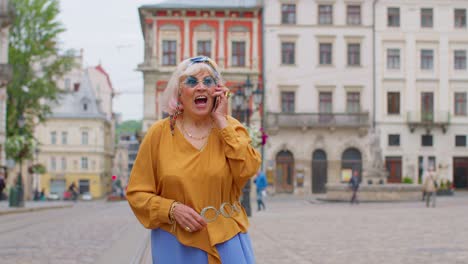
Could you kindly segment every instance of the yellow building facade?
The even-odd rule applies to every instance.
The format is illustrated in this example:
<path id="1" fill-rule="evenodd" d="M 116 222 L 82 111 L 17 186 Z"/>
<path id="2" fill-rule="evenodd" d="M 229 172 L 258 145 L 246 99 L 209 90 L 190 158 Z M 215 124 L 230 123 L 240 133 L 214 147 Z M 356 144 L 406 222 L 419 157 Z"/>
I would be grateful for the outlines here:
<path id="1" fill-rule="evenodd" d="M 58 103 L 52 106 L 52 114 L 48 117 L 46 122 L 37 126 L 35 136 L 39 142 L 39 153 L 36 158 L 38 163 L 45 165 L 47 172 L 38 176 L 34 188 L 44 191 L 46 196 L 52 193 L 57 193 L 63 200 L 64 194 L 73 182 L 78 187 L 81 194 L 90 193 L 93 198 L 100 198 L 111 192 L 111 181 L 114 152 L 114 142 L 115 134 L 112 110 L 112 101 L 113 91 L 109 77 L 100 65 L 96 67 L 81 69 L 82 56 L 77 57 L 79 67 L 72 70 L 63 80 L 63 88 L 69 92 L 60 99 Z M 102 79 L 108 80 L 102 83 Z"/>

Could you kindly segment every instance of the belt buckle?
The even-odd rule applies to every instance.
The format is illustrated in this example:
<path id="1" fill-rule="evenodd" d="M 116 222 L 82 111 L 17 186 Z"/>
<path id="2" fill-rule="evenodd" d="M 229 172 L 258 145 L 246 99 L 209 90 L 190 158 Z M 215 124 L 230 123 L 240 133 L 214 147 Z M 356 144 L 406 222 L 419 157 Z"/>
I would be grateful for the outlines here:
<path id="1" fill-rule="evenodd" d="M 207 223 L 214 222 L 220 214 L 226 218 L 231 218 L 235 215 L 233 214 L 240 212 L 240 209 L 237 204 L 234 203 L 232 204 L 228 202 L 223 202 L 225 203 L 222 203 L 219 210 L 216 207 L 212 206 L 208 206 L 202 209 L 200 213 L 200 214 L 204 219 Z M 215 215 L 212 217 L 208 218 L 206 215 L 208 211 L 213 210 L 214 210 Z"/>

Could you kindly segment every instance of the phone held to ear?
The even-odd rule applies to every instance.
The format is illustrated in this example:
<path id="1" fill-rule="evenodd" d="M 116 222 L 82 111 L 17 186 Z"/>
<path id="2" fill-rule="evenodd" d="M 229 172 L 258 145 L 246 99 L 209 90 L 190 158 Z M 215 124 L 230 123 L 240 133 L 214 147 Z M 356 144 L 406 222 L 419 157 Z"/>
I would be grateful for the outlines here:
<path id="1" fill-rule="evenodd" d="M 213 113 L 215 111 L 218 105 L 218 100 L 219 96 L 216 96 L 214 99 L 212 111 Z"/>

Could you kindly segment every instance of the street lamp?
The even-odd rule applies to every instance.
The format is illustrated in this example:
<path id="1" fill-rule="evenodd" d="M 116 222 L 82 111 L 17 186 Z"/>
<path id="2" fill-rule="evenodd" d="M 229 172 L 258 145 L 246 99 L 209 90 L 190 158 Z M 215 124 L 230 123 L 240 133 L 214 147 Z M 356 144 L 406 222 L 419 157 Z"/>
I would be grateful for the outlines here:
<path id="1" fill-rule="evenodd" d="M 250 102 L 253 96 L 254 104 L 256 105 L 260 105 L 262 100 L 262 92 L 259 87 L 253 92 L 253 85 L 250 80 L 250 76 L 247 76 L 247 80 L 245 82 L 243 86 L 239 87 L 234 95 L 233 102 L 236 109 L 237 113 L 242 113 L 242 119 L 244 119 L 240 121 L 245 121 L 246 125 L 250 127 L 250 117 L 252 111 L 250 107 Z M 241 204 L 246 209 L 247 216 L 251 216 L 252 214 L 250 199 L 251 182 L 249 179 L 243 189 L 242 201 Z"/>
<path id="2" fill-rule="evenodd" d="M 17 201 L 16 207 L 24 207 L 24 193 L 22 180 L 22 157 L 20 157 L 19 162 L 19 170 L 16 183 Z M 23 130 L 26 121 L 23 114 L 21 113 L 17 121 L 17 126 L 18 124 L 19 131 L 18 131 L 20 136 L 23 136 Z"/>

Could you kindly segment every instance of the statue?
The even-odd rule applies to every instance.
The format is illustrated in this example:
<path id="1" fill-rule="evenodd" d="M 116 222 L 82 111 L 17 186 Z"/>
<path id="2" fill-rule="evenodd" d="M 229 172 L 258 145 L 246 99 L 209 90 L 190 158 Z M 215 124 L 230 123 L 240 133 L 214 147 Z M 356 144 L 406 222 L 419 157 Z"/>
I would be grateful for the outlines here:
<path id="1" fill-rule="evenodd" d="M 365 170 L 364 177 L 368 179 L 369 184 L 376 183 L 382 184 L 386 182 L 387 174 L 384 164 L 382 156 L 382 150 L 380 146 L 380 137 L 379 132 L 375 127 L 369 135 L 369 162 Z"/>

